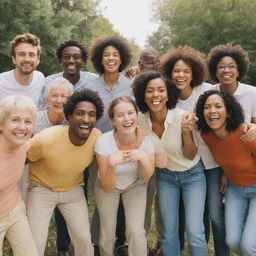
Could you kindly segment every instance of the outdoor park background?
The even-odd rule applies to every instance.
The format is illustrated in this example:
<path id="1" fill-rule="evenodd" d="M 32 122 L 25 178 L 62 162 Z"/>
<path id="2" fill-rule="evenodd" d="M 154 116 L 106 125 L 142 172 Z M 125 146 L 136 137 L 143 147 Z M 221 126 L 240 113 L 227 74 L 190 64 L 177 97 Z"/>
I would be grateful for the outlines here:
<path id="1" fill-rule="evenodd" d="M 170 49 L 182 45 L 189 45 L 207 54 L 211 48 L 217 45 L 226 43 L 239 44 L 249 53 L 250 63 L 249 71 L 243 81 L 252 85 L 256 85 L 256 0 L 153 0 L 152 6 L 153 12 L 152 21 L 158 25 L 158 29 L 149 35 L 146 42 L 146 46 L 153 46 L 161 55 Z M 42 51 L 40 64 L 38 68 L 46 76 L 53 73 L 60 72 L 60 67 L 55 52 L 58 45 L 68 39 L 78 39 L 89 49 L 95 38 L 101 35 L 110 34 L 118 34 L 110 20 L 104 17 L 100 5 L 100 0 L 0 0 L 0 73 L 13 68 L 10 53 L 9 42 L 18 34 L 29 32 L 35 34 L 41 39 Z M 47 246 L 46 255 L 55 255 L 55 246 L 54 229 L 52 226 Z M 131 39 L 129 42 L 133 51 L 133 59 L 131 65 L 135 65 L 142 49 Z M 149 245 L 155 242 L 154 226 L 149 237 Z M 89 61 L 84 69 L 94 72 L 92 65 Z M 214 255 L 212 241 L 210 241 L 209 250 L 209 255 Z M 127 13 L 127 23 L 133 18 L 132 13 Z M 10 255 L 9 248 L 5 248 L 5 256 Z M 90 209 L 92 212 L 93 204 L 90 196 Z M 190 255 L 186 249 L 185 256 Z"/>

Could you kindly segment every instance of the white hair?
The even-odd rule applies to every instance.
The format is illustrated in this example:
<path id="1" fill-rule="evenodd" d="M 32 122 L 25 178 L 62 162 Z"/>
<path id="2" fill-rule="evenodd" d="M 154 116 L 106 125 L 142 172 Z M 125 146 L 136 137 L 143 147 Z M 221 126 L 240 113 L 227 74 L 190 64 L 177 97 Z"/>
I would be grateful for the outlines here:
<path id="1" fill-rule="evenodd" d="M 44 94 L 44 99 L 46 99 L 49 95 L 52 89 L 57 87 L 62 86 L 66 87 L 69 91 L 70 97 L 73 93 L 73 86 L 67 79 L 63 78 L 58 78 L 54 80 L 46 87 Z"/>
<path id="2" fill-rule="evenodd" d="M 37 122 L 36 121 L 37 113 L 37 109 L 36 105 L 32 99 L 26 96 L 17 95 L 13 95 L 11 96 L 7 96 L 0 100 L 0 123 L 3 123 L 4 120 L 9 113 L 15 108 L 19 109 L 20 110 L 29 110 L 31 113 L 33 117 L 33 123 Z"/>

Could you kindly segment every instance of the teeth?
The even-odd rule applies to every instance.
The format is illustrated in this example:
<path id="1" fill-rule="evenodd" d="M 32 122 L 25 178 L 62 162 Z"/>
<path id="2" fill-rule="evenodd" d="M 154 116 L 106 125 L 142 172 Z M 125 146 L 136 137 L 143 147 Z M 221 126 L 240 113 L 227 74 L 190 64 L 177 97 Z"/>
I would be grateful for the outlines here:
<path id="1" fill-rule="evenodd" d="M 155 105 L 157 105 L 161 103 L 161 101 L 159 100 L 154 100 L 151 102 Z"/>
<path id="2" fill-rule="evenodd" d="M 79 127 L 82 129 L 88 129 L 91 128 L 87 125 L 80 125 Z"/>
<path id="3" fill-rule="evenodd" d="M 185 82 L 185 80 L 176 80 L 179 82 Z"/>
<path id="4" fill-rule="evenodd" d="M 209 119 L 210 121 L 214 121 L 219 120 L 219 117 L 217 116 L 210 116 Z"/>
<path id="5" fill-rule="evenodd" d="M 14 133 L 14 135 L 18 137 L 23 137 L 27 135 L 24 133 Z"/>
<path id="6" fill-rule="evenodd" d="M 128 124 L 123 124 L 124 127 L 131 127 L 132 125 L 132 123 L 126 123 Z"/>

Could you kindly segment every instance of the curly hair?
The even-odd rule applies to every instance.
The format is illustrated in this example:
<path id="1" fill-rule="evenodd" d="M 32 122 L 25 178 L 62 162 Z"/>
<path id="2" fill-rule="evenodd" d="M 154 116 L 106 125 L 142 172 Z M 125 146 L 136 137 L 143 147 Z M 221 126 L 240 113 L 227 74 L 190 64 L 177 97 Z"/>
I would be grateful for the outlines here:
<path id="1" fill-rule="evenodd" d="M 238 101 L 234 98 L 234 96 L 224 91 L 213 90 L 209 90 L 209 91 L 204 92 L 199 98 L 195 107 L 195 113 L 198 118 L 197 125 L 198 125 L 198 129 L 202 131 L 204 133 L 211 131 L 211 129 L 208 125 L 204 117 L 204 108 L 206 100 L 212 95 L 217 95 L 223 99 L 228 116 L 227 121 L 226 130 L 229 132 L 234 132 L 240 125 L 244 123 L 244 115 L 243 110 L 241 106 Z"/>
<path id="2" fill-rule="evenodd" d="M 193 79 L 190 84 L 192 88 L 197 86 L 201 84 L 205 79 L 205 77 L 207 73 L 207 69 L 204 57 L 204 54 L 196 50 L 189 46 L 180 46 L 177 48 L 173 49 L 169 51 L 161 57 L 161 72 L 165 77 L 170 78 L 171 78 L 173 69 L 176 62 L 180 60 L 183 60 L 186 64 L 190 66 L 192 70 L 192 75 Z"/>
<path id="3" fill-rule="evenodd" d="M 79 102 L 86 101 L 92 103 L 96 108 L 96 117 L 97 121 L 103 114 L 104 109 L 104 105 L 101 98 L 99 96 L 97 92 L 89 89 L 85 89 L 83 90 L 77 91 L 72 94 L 72 95 L 64 105 L 64 111 L 65 117 L 68 121 L 68 117 L 73 114 L 73 112 L 76 106 Z"/>
<path id="4" fill-rule="evenodd" d="M 84 45 L 83 45 L 77 40 L 68 40 L 60 44 L 56 51 L 56 55 L 60 62 L 62 57 L 62 53 L 65 48 L 68 47 L 74 46 L 80 49 L 82 54 L 82 59 L 86 65 L 88 58 L 88 52 Z"/>
<path id="5" fill-rule="evenodd" d="M 132 85 L 133 91 L 135 98 L 136 103 L 140 111 L 143 113 L 147 112 L 149 110 L 148 106 L 145 102 L 145 93 L 148 83 L 152 80 L 157 79 L 159 78 L 163 80 L 166 86 L 168 96 L 168 100 L 166 104 L 167 108 L 172 110 L 175 106 L 177 102 L 177 95 L 174 91 L 176 87 L 175 86 L 170 80 L 163 77 L 162 77 L 160 73 L 155 71 L 147 71 L 149 72 L 144 72 L 138 75 L 134 80 Z"/>
<path id="6" fill-rule="evenodd" d="M 105 70 L 102 64 L 102 62 L 103 52 L 106 47 L 111 46 L 115 47 L 118 51 L 120 55 L 121 63 L 121 64 L 118 70 L 120 72 L 124 70 L 128 65 L 129 64 L 132 57 L 131 50 L 128 44 L 125 40 L 125 39 L 119 36 L 112 35 L 110 36 L 106 36 L 98 37 L 94 43 L 91 49 L 91 60 L 95 69 L 99 74 L 103 74 Z"/>
<path id="7" fill-rule="evenodd" d="M 233 45 L 229 43 L 225 45 L 219 45 L 211 49 L 208 55 L 207 60 L 208 69 L 212 80 L 215 82 L 219 82 L 219 81 L 216 75 L 217 70 L 217 66 L 219 62 L 223 57 L 228 56 L 233 58 L 238 66 L 239 75 L 237 79 L 238 81 L 242 80 L 246 73 L 248 69 L 249 65 L 249 61 L 248 54 L 241 46 L 242 45 Z"/>
<path id="8" fill-rule="evenodd" d="M 15 56 L 15 48 L 16 48 L 18 44 L 23 43 L 27 43 L 32 45 L 36 47 L 37 47 L 38 51 L 38 55 L 39 57 L 41 52 L 40 39 L 36 36 L 35 35 L 28 33 L 24 33 L 26 34 L 21 34 L 16 36 L 10 43 L 11 49 L 11 54 L 14 58 Z"/>

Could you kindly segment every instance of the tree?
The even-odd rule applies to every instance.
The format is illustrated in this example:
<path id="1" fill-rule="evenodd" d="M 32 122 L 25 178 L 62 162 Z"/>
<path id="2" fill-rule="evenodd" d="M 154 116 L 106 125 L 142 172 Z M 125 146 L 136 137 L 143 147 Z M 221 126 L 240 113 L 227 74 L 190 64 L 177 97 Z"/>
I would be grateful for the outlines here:
<path id="1" fill-rule="evenodd" d="M 93 39 L 103 33 L 108 34 L 115 33 L 113 26 L 106 18 L 102 17 L 101 13 L 97 10 L 98 2 L 93 0 L 17 0 L 13 1 L 5 0 L 0 0 L 1 9 L 0 10 L 0 28 L 1 32 L 0 39 L 0 72 L 8 70 L 14 67 L 11 60 L 9 43 L 16 35 L 28 32 L 35 34 L 40 38 L 42 47 L 41 61 L 38 69 L 46 75 L 61 71 L 55 53 L 57 46 L 62 42 L 69 39 L 76 39 L 82 42 L 86 47 L 90 46 Z"/>
<path id="2" fill-rule="evenodd" d="M 154 46 L 160 53 L 164 53 L 170 49 L 179 45 L 189 45 L 207 54 L 211 48 L 219 44 L 224 44 L 228 42 L 235 44 L 241 44 L 249 53 L 251 61 L 251 67 L 245 79 L 246 82 L 253 84 L 256 79 L 256 65 L 255 56 L 256 38 L 253 36 L 256 32 L 256 0 L 189 0 L 162 0 L 154 2 L 154 15 L 159 24 L 161 29 L 155 33 L 149 38 L 148 42 Z"/>

